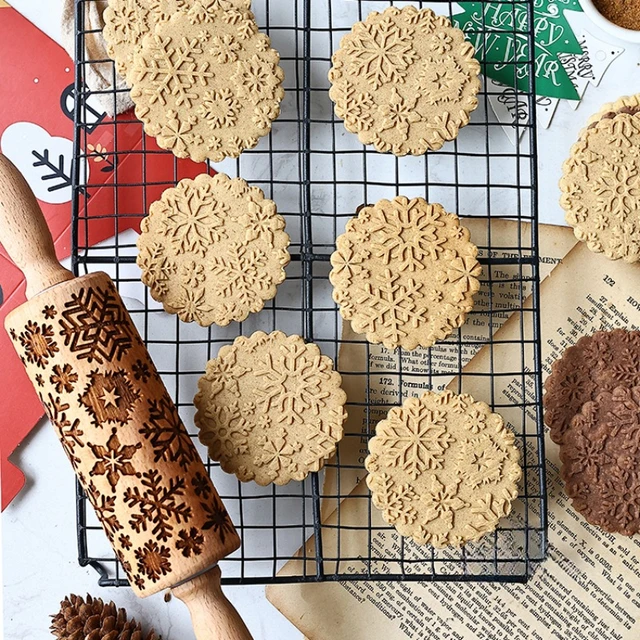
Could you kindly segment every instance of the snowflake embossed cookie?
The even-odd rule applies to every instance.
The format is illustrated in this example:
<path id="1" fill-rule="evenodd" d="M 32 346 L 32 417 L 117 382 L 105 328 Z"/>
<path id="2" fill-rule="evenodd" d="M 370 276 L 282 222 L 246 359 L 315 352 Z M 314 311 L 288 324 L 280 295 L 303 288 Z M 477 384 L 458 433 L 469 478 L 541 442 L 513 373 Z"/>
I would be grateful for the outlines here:
<path id="1" fill-rule="evenodd" d="M 137 262 L 142 271 L 142 280 L 150 289 L 152 297 L 163 304 L 165 311 L 177 314 L 185 323 L 194 321 L 203 326 L 216 325 L 225 326 L 234 321 L 244 321 L 250 313 L 262 311 L 265 301 L 275 297 L 277 286 L 285 280 L 285 268 L 291 259 L 287 250 L 290 240 L 285 230 L 285 219 L 277 213 L 275 203 L 265 197 L 261 189 L 249 186 L 244 180 L 219 173 L 214 176 L 202 174 L 194 180 L 184 179 L 174 188 L 166 190 L 160 199 L 151 205 L 149 215 L 142 221 Z"/>
<path id="2" fill-rule="evenodd" d="M 383 199 L 375 205 L 362 208 L 357 216 L 347 223 L 345 233 L 337 238 L 337 247 L 331 258 L 332 270 L 329 277 L 334 287 L 333 298 L 339 306 L 342 317 L 350 321 L 355 332 L 365 333 L 368 341 L 381 344 L 390 349 L 398 347 L 410 350 L 420 347 L 428 347 L 445 338 L 464 323 L 467 313 L 473 308 L 473 296 L 479 289 L 479 278 L 482 269 L 477 259 L 477 248 L 470 240 L 470 234 L 455 215 L 445 212 L 441 205 L 428 203 L 421 198 L 398 197 L 391 201 Z"/>
<path id="3" fill-rule="evenodd" d="M 631 263 L 640 261 L 640 95 L 625 97 L 604 106 L 599 113 L 592 117 L 572 148 L 569 159 L 564 163 L 560 187 L 562 192 L 561 205 L 566 213 L 566 220 L 574 229 L 575 236 L 586 244 L 591 251 L 603 254 L 611 259 L 622 259 Z"/>
<path id="4" fill-rule="evenodd" d="M 430 150 L 436 150 L 457 136 L 460 128 L 468 124 L 471 112 L 477 107 L 480 65 L 474 57 L 474 48 L 465 38 L 462 31 L 452 26 L 448 18 L 437 15 L 431 10 L 408 6 L 401 9 L 392 6 L 381 13 L 372 12 L 365 21 L 355 24 L 351 32 L 344 37 L 332 58 L 330 97 L 335 104 L 336 114 L 343 120 L 347 130 L 358 135 L 362 144 L 373 145 L 379 152 L 391 152 L 398 156 L 421 155 Z"/>
<path id="5" fill-rule="evenodd" d="M 436 547 L 459 546 L 478 539 L 495 530 L 500 519 L 508 515 L 518 494 L 518 484 L 522 476 L 514 433 L 504 425 L 504 419 L 482 402 L 477 402 L 468 394 L 458 395 L 446 390 L 442 393 L 427 392 L 419 398 L 408 398 L 402 406 L 391 409 L 385 419 L 378 423 L 375 437 L 371 439 L 365 465 L 369 473 L 367 480 L 374 505 L 381 510 L 385 521 L 395 527 L 401 535 L 411 537 L 419 544 L 429 543 Z"/>
<path id="6" fill-rule="evenodd" d="M 253 15 L 250 11 L 224 10 L 218 2 L 196 2 L 189 10 L 176 12 L 170 20 L 157 24 L 153 33 L 146 35 L 134 55 L 131 96 L 136 106 L 136 115 L 144 123 L 146 132 L 156 137 L 160 148 L 172 150 L 177 157 L 188 157 L 199 163 L 207 159 L 217 162 L 229 157 L 234 158 L 257 145 L 260 138 L 268 134 L 273 120 L 278 117 L 284 93 L 282 85 L 284 73 L 279 64 L 279 53 L 271 48 L 269 37 L 259 32 Z"/>
<path id="7" fill-rule="evenodd" d="M 264 486 L 272 482 L 281 486 L 292 480 L 303 480 L 310 472 L 319 471 L 336 449 L 337 442 L 342 438 L 345 413 L 346 394 L 341 388 L 341 376 L 334 368 L 330 358 L 321 354 L 317 345 L 305 343 L 302 338 L 276 331 L 270 334 L 258 332 L 249 337 L 238 337 L 231 346 L 222 347 L 217 357 L 207 364 L 206 372 L 199 382 L 199 391 L 194 400 L 197 410 L 194 423 L 200 428 L 199 438 L 208 448 L 210 457 L 219 462 L 224 470 L 235 475 L 242 481 L 253 481 Z"/>

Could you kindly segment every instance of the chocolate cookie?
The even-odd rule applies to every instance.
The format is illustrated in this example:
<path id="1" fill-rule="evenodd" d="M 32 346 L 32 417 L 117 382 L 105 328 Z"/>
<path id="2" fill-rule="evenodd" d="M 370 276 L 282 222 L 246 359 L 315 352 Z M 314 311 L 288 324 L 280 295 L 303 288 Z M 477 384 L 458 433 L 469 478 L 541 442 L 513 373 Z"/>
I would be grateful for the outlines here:
<path id="1" fill-rule="evenodd" d="M 582 338 L 573 346 L 566 349 L 562 357 L 554 362 L 551 373 L 545 383 L 545 394 L 543 399 L 545 424 L 550 427 L 550 438 L 558 444 L 562 444 L 572 419 L 586 402 L 594 400 L 601 391 L 610 391 L 618 386 L 631 387 L 640 384 L 640 332 L 617 329 L 609 332 L 602 331 Z"/>
<path id="2" fill-rule="evenodd" d="M 567 495 L 571 498 L 575 509 L 590 523 L 610 532 L 629 536 L 640 532 L 640 467 L 637 461 L 640 454 L 640 387 L 620 387 L 600 393 L 595 401 L 584 403 L 580 413 L 573 418 L 560 449 L 560 458 L 563 464 L 561 474 L 565 483 Z"/>

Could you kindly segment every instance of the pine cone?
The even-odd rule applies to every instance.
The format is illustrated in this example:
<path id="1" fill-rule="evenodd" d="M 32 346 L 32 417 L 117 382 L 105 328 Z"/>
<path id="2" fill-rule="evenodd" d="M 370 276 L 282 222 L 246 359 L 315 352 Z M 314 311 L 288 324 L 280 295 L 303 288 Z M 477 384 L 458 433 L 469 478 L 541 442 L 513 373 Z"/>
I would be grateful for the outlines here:
<path id="1" fill-rule="evenodd" d="M 101 599 L 87 595 L 86 600 L 73 594 L 61 602 L 61 611 L 52 617 L 52 623 L 50 629 L 53 635 L 60 640 L 144 640 L 141 625 L 134 620 L 128 621 L 126 612 L 123 608 L 117 609 L 113 601 L 105 605 Z M 160 640 L 153 630 L 146 636 L 146 640 Z"/>

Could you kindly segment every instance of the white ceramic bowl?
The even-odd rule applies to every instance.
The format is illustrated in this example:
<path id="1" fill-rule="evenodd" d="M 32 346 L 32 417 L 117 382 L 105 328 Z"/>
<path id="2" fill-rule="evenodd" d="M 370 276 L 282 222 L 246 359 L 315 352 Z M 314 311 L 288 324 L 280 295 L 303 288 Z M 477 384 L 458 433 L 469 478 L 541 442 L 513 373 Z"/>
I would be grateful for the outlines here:
<path id="1" fill-rule="evenodd" d="M 592 0 L 579 0 L 584 12 L 592 22 L 608 33 L 622 40 L 627 42 L 640 44 L 640 30 L 627 29 L 619 26 L 605 18 L 597 9 Z"/>

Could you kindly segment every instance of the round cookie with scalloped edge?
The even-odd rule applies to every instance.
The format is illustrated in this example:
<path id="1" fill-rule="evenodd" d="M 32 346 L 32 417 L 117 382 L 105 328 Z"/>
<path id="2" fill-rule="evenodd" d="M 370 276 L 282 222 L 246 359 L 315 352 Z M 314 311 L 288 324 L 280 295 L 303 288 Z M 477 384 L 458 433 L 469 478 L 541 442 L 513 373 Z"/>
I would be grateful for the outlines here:
<path id="1" fill-rule="evenodd" d="M 382 200 L 376 204 L 361 208 L 357 216 L 347 223 L 345 233 L 337 238 L 336 250 L 331 257 L 330 280 L 334 287 L 333 296 L 344 319 L 350 321 L 354 332 L 366 334 L 368 342 L 379 343 L 390 349 L 398 347 L 409 350 L 419 347 L 428 347 L 445 338 L 464 323 L 467 313 L 473 308 L 473 296 L 479 289 L 479 278 L 482 269 L 477 259 L 477 247 L 471 242 L 469 232 L 460 222 L 457 216 L 446 212 L 441 205 L 427 202 L 421 198 L 410 199 L 401 196 L 391 200 Z"/>
<path id="2" fill-rule="evenodd" d="M 447 546 L 458 547 L 494 531 L 500 519 L 508 515 L 518 494 L 518 486 L 522 473 L 519 462 L 520 457 L 513 432 L 505 426 L 502 416 L 491 411 L 487 404 L 475 401 L 469 394 L 458 395 L 446 390 L 442 393 L 426 392 L 419 398 L 409 398 L 399 407 L 391 409 L 385 419 L 378 423 L 375 436 L 369 443 L 369 454 L 365 461 L 367 480 L 374 505 L 381 510 L 384 520 L 395 527 L 400 534 L 411 538 L 419 544 L 430 544 L 439 548 Z"/>
<path id="3" fill-rule="evenodd" d="M 231 346 L 222 347 L 217 357 L 207 364 L 206 371 L 198 384 L 199 391 L 194 400 L 196 408 L 195 423 L 199 429 L 199 440 L 208 447 L 210 458 L 219 462 L 226 472 L 234 474 L 243 482 L 253 481 L 263 486 L 273 483 L 283 486 L 292 480 L 301 481 L 311 472 L 319 471 L 329 457 L 333 455 L 343 434 L 346 394 L 341 388 L 341 376 L 334 368 L 332 360 L 322 354 L 315 344 L 305 343 L 301 337 L 276 331 L 269 334 L 258 332 L 249 337 L 238 337 Z"/>
<path id="4" fill-rule="evenodd" d="M 261 312 L 266 301 L 275 297 L 277 286 L 285 280 L 285 268 L 291 259 L 288 250 L 290 239 L 285 230 L 285 219 L 277 213 L 275 202 L 266 198 L 262 190 L 248 185 L 244 180 L 219 173 L 213 176 L 203 174 L 194 179 L 184 179 L 174 188 L 166 190 L 160 199 L 152 204 L 148 215 L 141 223 L 137 262 L 142 271 L 142 282 L 149 287 L 152 298 L 162 303 L 166 312 L 177 314 L 185 323 L 194 321 L 203 326 L 214 324 L 225 326 L 234 321 L 243 321 L 252 313 Z"/>
<path id="5" fill-rule="evenodd" d="M 373 11 L 364 21 L 356 23 L 351 32 L 345 35 L 333 57 L 329 78 L 331 83 L 330 96 L 335 104 L 336 115 L 343 120 L 347 130 L 358 135 L 363 144 L 372 145 L 380 152 L 391 152 L 397 156 L 418 155 L 438 149 L 457 136 L 460 128 L 468 124 L 471 114 L 478 105 L 477 94 L 480 88 L 480 65 L 474 57 L 475 51 L 460 29 L 453 27 L 449 19 L 430 10 L 408 6 L 403 8 L 391 7 L 381 13 Z"/>
<path id="6" fill-rule="evenodd" d="M 573 227 L 576 237 L 587 244 L 591 251 L 604 254 L 611 259 L 620 259 L 632 263 L 640 260 L 640 96 L 630 96 L 605 105 L 598 113 L 591 117 L 571 149 L 570 156 L 563 166 L 563 175 L 560 181 L 561 205 L 565 211 L 567 222 Z"/>
<path id="7" fill-rule="evenodd" d="M 254 148 L 261 138 L 270 132 L 273 120 L 278 117 L 284 93 L 283 86 L 284 73 L 279 64 L 279 54 L 271 46 L 269 37 L 259 31 L 251 11 L 212 9 L 201 12 L 177 12 L 171 19 L 156 26 L 154 33 L 145 36 L 134 56 L 131 93 L 137 117 L 144 123 L 145 131 L 156 138 L 160 148 L 171 150 L 177 157 L 188 157 L 197 162 L 208 160 L 219 162 L 226 158 L 237 158 L 244 150 Z"/>

